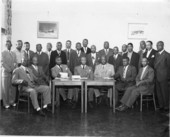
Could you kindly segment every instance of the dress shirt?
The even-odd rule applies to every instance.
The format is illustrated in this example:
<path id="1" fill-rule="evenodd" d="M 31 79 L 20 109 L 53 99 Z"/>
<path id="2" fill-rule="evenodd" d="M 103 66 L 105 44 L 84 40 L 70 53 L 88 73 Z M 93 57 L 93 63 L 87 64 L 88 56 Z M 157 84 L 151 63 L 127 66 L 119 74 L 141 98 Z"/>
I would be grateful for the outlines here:
<path id="1" fill-rule="evenodd" d="M 158 53 L 160 54 L 161 55 L 164 50 L 164 49 Z"/>
<path id="2" fill-rule="evenodd" d="M 34 69 L 38 72 L 38 66 L 32 65 Z"/>
<path id="3" fill-rule="evenodd" d="M 129 65 L 126 66 L 124 66 L 124 67 L 123 71 L 124 69 L 123 73 L 123 77 L 125 80 L 127 71 Z"/>
<path id="4" fill-rule="evenodd" d="M 130 61 L 132 56 L 133 51 L 131 52 L 127 52 L 127 56 L 129 59 Z"/>
<path id="5" fill-rule="evenodd" d="M 148 66 L 146 66 L 142 68 L 142 72 L 140 78 L 141 81 L 143 78 L 143 76 L 147 67 Z"/>
<path id="6" fill-rule="evenodd" d="M 113 55 L 115 60 L 116 58 L 117 60 L 118 54 L 114 55 L 116 54 Z"/>
<path id="7" fill-rule="evenodd" d="M 151 49 L 147 51 L 147 53 L 146 57 L 148 58 L 152 50 L 153 49 Z"/>
<path id="8" fill-rule="evenodd" d="M 81 50 L 77 50 L 77 52 L 78 58 L 80 56 L 81 52 Z"/>
<path id="9" fill-rule="evenodd" d="M 91 53 L 92 61 L 94 65 L 96 58 L 96 53 Z"/>
<path id="10" fill-rule="evenodd" d="M 19 51 L 17 48 L 14 52 L 16 55 L 16 59 L 18 64 L 20 64 L 22 59 L 24 58 L 24 51 L 23 50 Z"/>

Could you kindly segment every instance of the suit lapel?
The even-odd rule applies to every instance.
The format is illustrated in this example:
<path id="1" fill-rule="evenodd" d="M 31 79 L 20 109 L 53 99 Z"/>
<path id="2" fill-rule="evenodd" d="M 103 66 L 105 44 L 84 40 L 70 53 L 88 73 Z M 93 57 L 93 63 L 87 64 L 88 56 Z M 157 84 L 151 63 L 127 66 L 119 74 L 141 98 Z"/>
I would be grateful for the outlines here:
<path id="1" fill-rule="evenodd" d="M 160 56 L 158 52 L 157 54 L 157 59 L 155 65 L 156 66 L 161 62 L 165 55 L 165 51 L 163 51 L 163 52 Z"/>
<path id="2" fill-rule="evenodd" d="M 149 67 L 147 65 L 147 67 L 143 75 L 142 80 L 145 79 L 146 76 L 148 72 Z M 141 76 L 140 75 L 140 77 L 141 77 Z"/>

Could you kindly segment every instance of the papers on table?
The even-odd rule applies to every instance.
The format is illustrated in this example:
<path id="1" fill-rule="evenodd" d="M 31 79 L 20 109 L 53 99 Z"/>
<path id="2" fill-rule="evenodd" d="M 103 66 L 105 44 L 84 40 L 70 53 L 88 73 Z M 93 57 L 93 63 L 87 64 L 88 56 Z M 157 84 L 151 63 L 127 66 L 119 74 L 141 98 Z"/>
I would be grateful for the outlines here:
<path id="1" fill-rule="evenodd" d="M 68 73 L 62 72 L 60 72 L 60 78 L 64 79 L 68 79 L 69 77 L 68 78 Z"/>

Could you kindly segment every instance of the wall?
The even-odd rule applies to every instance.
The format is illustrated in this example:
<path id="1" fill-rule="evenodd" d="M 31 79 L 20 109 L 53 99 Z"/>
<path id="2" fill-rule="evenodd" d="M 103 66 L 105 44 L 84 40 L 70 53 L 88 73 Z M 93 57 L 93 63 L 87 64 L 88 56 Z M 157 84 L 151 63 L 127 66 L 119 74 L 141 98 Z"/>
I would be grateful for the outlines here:
<path id="1" fill-rule="evenodd" d="M 65 46 L 65 41 L 68 39 L 72 40 L 73 46 L 75 48 L 75 43 L 79 41 L 82 42 L 82 39 L 85 38 L 89 39 L 89 45 L 95 44 L 98 50 L 102 48 L 105 40 L 109 41 L 111 47 L 116 46 L 121 47 L 122 44 L 130 42 L 133 42 L 135 46 L 135 50 L 138 51 L 139 45 L 139 40 L 131 39 L 127 39 L 128 23 L 148 23 L 147 31 L 148 31 L 147 39 L 152 40 L 154 44 L 154 48 L 157 41 L 162 40 L 165 42 L 165 48 L 170 52 L 170 12 L 170 2 L 167 0 L 156 0 L 156 2 L 150 1 L 149 2 L 145 0 L 144 2 L 138 0 L 138 2 L 127 0 L 126 1 L 121 0 L 120 2 L 116 1 L 99 1 L 95 0 L 91 2 L 89 1 L 80 1 L 82 2 L 75 1 L 69 2 L 69 1 L 47 0 L 33 0 L 35 1 L 27 0 L 14 0 L 12 4 L 12 41 L 14 46 L 18 39 L 25 41 L 29 41 L 31 44 L 31 49 L 35 51 L 35 45 L 38 43 L 42 43 L 43 47 L 43 50 L 45 50 L 45 46 L 47 42 L 52 42 L 54 50 L 57 41 L 61 41 Z M 59 21 L 59 39 L 47 39 L 37 38 L 37 21 Z"/>

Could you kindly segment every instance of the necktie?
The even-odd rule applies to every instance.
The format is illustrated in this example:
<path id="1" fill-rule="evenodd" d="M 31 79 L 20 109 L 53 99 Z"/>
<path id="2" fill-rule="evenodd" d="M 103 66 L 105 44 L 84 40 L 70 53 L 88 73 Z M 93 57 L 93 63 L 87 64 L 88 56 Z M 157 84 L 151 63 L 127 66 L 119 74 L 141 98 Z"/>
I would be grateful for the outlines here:
<path id="1" fill-rule="evenodd" d="M 84 64 L 83 66 L 83 70 L 85 68 Z"/>
<path id="2" fill-rule="evenodd" d="M 28 70 L 27 69 L 25 70 L 27 75 L 31 82 L 33 82 L 33 81 L 30 74 Z"/>
<path id="3" fill-rule="evenodd" d="M 127 77 L 126 76 L 125 72 L 126 68 L 126 65 L 123 69 L 123 78 Z"/>
<path id="4" fill-rule="evenodd" d="M 80 55 L 79 56 L 80 52 L 78 49 L 78 58 Z"/>
<path id="5" fill-rule="evenodd" d="M 106 50 L 106 56 L 108 53 L 107 48 Z"/>
<path id="6" fill-rule="evenodd" d="M 86 48 L 85 46 L 84 51 L 86 54 Z"/>
<path id="7" fill-rule="evenodd" d="M 67 54 L 67 60 L 69 60 L 70 53 L 68 49 Z"/>
<path id="8" fill-rule="evenodd" d="M 62 65 L 59 65 L 60 71 L 63 72 L 63 70 L 61 66 Z"/>

